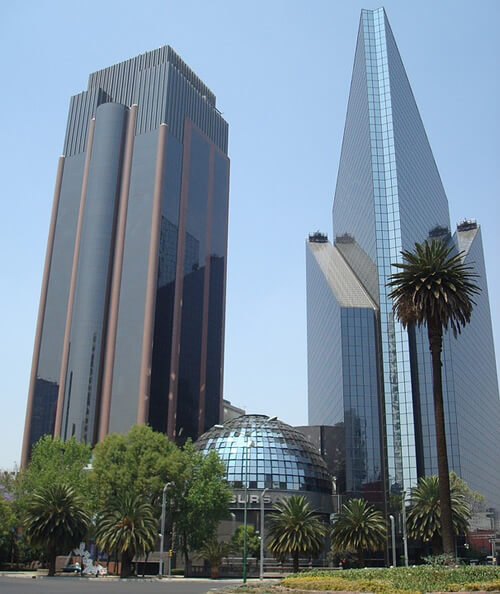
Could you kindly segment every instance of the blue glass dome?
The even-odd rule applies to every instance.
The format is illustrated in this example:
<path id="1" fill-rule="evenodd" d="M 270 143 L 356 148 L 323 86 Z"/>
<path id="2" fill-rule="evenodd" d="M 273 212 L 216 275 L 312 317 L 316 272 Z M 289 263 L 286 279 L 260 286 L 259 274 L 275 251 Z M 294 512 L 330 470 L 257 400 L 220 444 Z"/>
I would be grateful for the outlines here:
<path id="1" fill-rule="evenodd" d="M 226 422 L 222 426 L 214 427 L 200 437 L 196 443 L 197 447 L 205 453 L 215 450 L 227 466 L 227 479 L 233 489 L 243 488 L 248 476 L 248 489 L 272 489 L 276 490 L 301 491 L 332 494 L 332 482 L 325 463 L 320 455 L 303 434 L 289 425 L 264 415 L 244 415 Z"/>

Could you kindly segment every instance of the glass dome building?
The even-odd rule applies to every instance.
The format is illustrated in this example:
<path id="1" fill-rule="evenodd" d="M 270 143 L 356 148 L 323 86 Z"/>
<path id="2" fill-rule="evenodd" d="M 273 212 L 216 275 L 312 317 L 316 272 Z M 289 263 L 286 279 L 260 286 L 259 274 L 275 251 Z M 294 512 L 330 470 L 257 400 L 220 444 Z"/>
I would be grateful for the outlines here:
<path id="1" fill-rule="evenodd" d="M 308 439 L 299 431 L 275 418 L 270 418 L 264 415 L 243 415 L 212 428 L 201 436 L 196 443 L 197 447 L 205 453 L 215 450 L 227 466 L 227 479 L 235 493 L 233 508 L 240 509 L 244 501 L 244 489 L 247 485 L 247 501 L 249 509 L 261 506 L 261 496 L 266 509 L 279 499 L 291 495 L 305 495 L 316 510 L 329 514 L 332 507 L 332 480 L 325 463 L 319 453 Z"/>

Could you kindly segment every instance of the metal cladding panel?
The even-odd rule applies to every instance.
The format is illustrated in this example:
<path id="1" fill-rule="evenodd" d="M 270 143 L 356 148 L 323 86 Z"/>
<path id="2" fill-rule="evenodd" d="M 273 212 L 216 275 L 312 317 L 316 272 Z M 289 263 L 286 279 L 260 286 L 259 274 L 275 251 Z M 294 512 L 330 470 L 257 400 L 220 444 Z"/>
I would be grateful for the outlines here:
<path id="1" fill-rule="evenodd" d="M 170 46 L 163 46 L 157 49 L 147 52 L 108 68 L 92 73 L 89 77 L 88 88 L 101 87 L 111 94 L 115 101 L 120 100 L 116 94 L 122 94 L 125 103 L 131 103 L 134 84 L 129 82 L 135 77 L 137 72 L 148 69 L 152 69 L 168 62 L 174 65 L 184 78 L 201 94 L 206 96 L 210 104 L 215 107 L 216 102 L 215 95 L 187 65 Z"/>
<path id="2" fill-rule="evenodd" d="M 375 303 L 379 306 L 380 302 L 378 282 L 378 272 L 374 262 L 354 240 L 348 237 L 336 237 L 335 246 L 339 252 L 341 254 Z"/>
<path id="3" fill-rule="evenodd" d="M 189 82 L 175 66 L 171 64 L 169 70 L 166 104 L 166 121 L 172 134 L 182 142 L 184 131 L 184 122 L 187 117 L 210 138 L 223 153 L 227 155 L 228 141 L 228 125 L 217 110 L 211 105 L 206 96 L 200 94 Z"/>
<path id="4" fill-rule="evenodd" d="M 129 106 L 136 103 L 138 107 L 137 134 L 142 134 L 158 128 L 161 123 L 168 123 L 170 133 L 182 142 L 184 130 L 184 122 L 187 117 L 213 141 L 220 150 L 227 154 L 228 142 L 228 126 L 215 106 L 215 96 L 182 60 L 168 45 L 89 75 L 88 90 L 71 98 L 64 152 L 66 156 L 85 151 L 87 137 L 88 123 L 99 105 L 106 102 L 114 102 Z"/>
<path id="5" fill-rule="evenodd" d="M 101 89 L 95 88 L 76 95 L 71 98 L 66 135 L 64 145 L 63 153 L 66 157 L 84 152 L 86 148 L 88 135 L 89 123 L 91 119 L 95 114 L 98 106 L 108 100 L 106 93 Z"/>
<path id="6" fill-rule="evenodd" d="M 134 94 L 134 100 L 138 105 L 138 118 L 136 130 L 136 134 L 141 134 L 158 128 L 162 122 L 166 122 L 165 107 L 168 79 L 168 68 L 166 64 L 161 64 L 159 66 L 139 72 L 136 78 L 136 82 Z"/>
<path id="7" fill-rule="evenodd" d="M 309 249 L 314 256 L 320 269 L 336 300 L 341 307 L 360 307 L 376 309 L 376 304 L 371 298 L 368 292 L 349 266 L 344 259 L 338 249 L 329 242 L 319 243 L 310 242 L 308 245 Z"/>

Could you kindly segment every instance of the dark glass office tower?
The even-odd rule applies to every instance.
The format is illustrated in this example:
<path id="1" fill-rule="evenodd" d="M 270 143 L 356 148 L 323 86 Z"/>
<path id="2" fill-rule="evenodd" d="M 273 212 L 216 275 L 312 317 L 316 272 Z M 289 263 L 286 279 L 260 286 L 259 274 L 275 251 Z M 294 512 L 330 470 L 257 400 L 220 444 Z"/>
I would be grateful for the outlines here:
<path id="1" fill-rule="evenodd" d="M 222 403 L 222 383 L 229 171 L 227 152 L 228 127 L 217 108 L 215 96 L 170 47 L 166 46 L 95 73 L 89 76 L 88 89 L 71 99 L 63 156 L 59 161 L 34 350 L 22 459 L 26 464 L 32 444 L 47 432 L 94 443 L 110 432 L 124 432 L 135 423 L 146 423 L 176 439 L 195 438 L 219 420 Z"/>
<path id="2" fill-rule="evenodd" d="M 333 208 L 334 256 L 340 255 L 374 302 L 377 321 L 378 398 L 383 417 L 383 447 L 387 476 L 387 488 L 392 492 L 400 492 L 414 486 L 419 476 L 433 474 L 437 470 L 435 444 L 431 362 L 426 329 L 404 330 L 394 317 L 386 283 L 393 270 L 391 263 L 401 261 L 401 250 L 414 250 L 414 244 L 432 236 L 453 243 L 476 268 L 483 291 L 474 310 L 471 324 L 457 341 L 448 334 L 444 337 L 443 366 L 447 440 L 450 467 L 487 497 L 489 503 L 500 508 L 500 472 L 490 472 L 499 465 L 492 448 L 487 449 L 485 435 L 491 436 L 491 444 L 500 437 L 500 405 L 486 281 L 480 235 L 477 225 L 472 239 L 466 239 L 460 227 L 451 237 L 447 199 L 397 47 L 384 10 L 362 10 Z M 357 331 L 349 313 L 346 327 L 329 346 L 319 339 L 313 325 L 308 324 L 310 423 L 335 424 L 337 416 L 328 420 L 322 415 L 350 398 L 344 387 L 339 387 L 340 376 L 330 368 L 332 376 L 328 379 L 315 358 L 314 350 L 319 344 L 324 353 L 330 349 L 353 350 L 350 342 Z M 333 305 L 320 295 L 313 280 L 315 245 L 309 241 L 307 246 L 308 260 L 308 319 L 312 310 L 325 311 L 315 326 L 322 328 Z M 331 303 L 343 277 L 334 275 L 328 299 Z M 357 371 L 349 370 L 355 376 L 364 376 L 366 364 L 357 357 Z M 361 345 L 367 345 L 373 338 L 362 330 Z M 472 381 L 479 369 L 482 376 L 481 383 Z M 482 437 L 477 428 L 483 426 Z"/>

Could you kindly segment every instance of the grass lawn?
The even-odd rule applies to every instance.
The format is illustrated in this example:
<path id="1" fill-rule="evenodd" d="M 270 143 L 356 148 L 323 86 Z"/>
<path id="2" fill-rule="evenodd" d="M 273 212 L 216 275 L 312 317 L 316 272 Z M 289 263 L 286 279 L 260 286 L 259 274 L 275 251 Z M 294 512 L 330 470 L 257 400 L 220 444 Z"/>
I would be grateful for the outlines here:
<path id="1" fill-rule="evenodd" d="M 253 584 L 229 590 L 232 592 L 239 593 L 247 592 L 255 594 L 277 594 L 289 589 L 296 592 L 319 591 L 341 591 L 370 592 L 381 594 L 436 592 L 471 591 L 500 591 L 500 567 L 490 566 L 464 566 L 449 568 L 425 565 L 417 567 L 377 568 L 337 571 L 318 570 L 300 573 L 283 579 L 279 585 L 263 585 Z"/>

